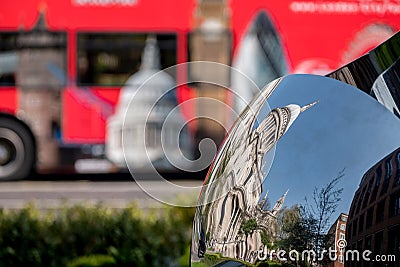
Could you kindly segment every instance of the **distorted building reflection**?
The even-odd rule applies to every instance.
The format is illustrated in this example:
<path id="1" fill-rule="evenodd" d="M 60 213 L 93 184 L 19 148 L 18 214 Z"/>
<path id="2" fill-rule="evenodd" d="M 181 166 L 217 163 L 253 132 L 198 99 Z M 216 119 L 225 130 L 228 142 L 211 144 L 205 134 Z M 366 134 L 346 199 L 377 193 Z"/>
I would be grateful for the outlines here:
<path id="1" fill-rule="evenodd" d="M 334 248 L 335 252 L 335 257 L 332 257 L 334 260 L 323 266 L 330 267 L 342 267 L 344 266 L 346 238 L 346 229 L 348 218 L 348 214 L 341 213 L 332 225 L 328 231 L 329 244 L 331 248 Z"/>
<path id="2" fill-rule="evenodd" d="M 400 44 L 400 32 L 395 34 L 388 40 L 382 44 L 356 60 L 325 76 L 342 81 L 358 88 L 376 99 L 397 116 L 400 117 L 399 109 L 400 107 L 400 93 L 398 84 L 400 80 L 400 68 L 399 64 L 400 50 L 398 49 Z"/>
<path id="3" fill-rule="evenodd" d="M 395 255 L 396 261 L 379 262 L 353 261 L 347 261 L 345 266 L 400 266 L 400 166 L 400 147 L 388 155 L 367 171 L 363 177 L 353 199 L 350 210 L 347 228 L 347 240 L 349 249 L 361 251 L 368 250 L 372 251 L 373 256 L 380 255 Z"/>
<path id="4" fill-rule="evenodd" d="M 395 63 L 378 77 L 372 86 L 372 90 L 371 95 L 372 95 L 389 110 L 393 112 L 397 117 L 400 117 L 400 94 L 399 90 L 400 78 L 400 60 L 398 59 Z"/>
<path id="5" fill-rule="evenodd" d="M 191 256 L 192 266 L 218 266 L 221 262 L 234 261 L 249 264 L 257 264 L 264 259 L 269 263 L 274 254 L 271 249 L 293 249 L 283 227 L 285 223 L 283 215 L 284 207 L 304 204 L 304 197 L 312 198 L 316 188 L 324 188 L 339 171 L 346 167 L 346 179 L 342 179 L 343 187 L 343 195 L 337 203 L 337 212 L 323 225 L 327 231 L 332 223 L 333 216 L 337 217 L 340 211 L 347 212 L 360 179 L 369 168 L 384 156 L 400 146 L 399 134 L 400 126 L 396 117 L 376 101 L 348 84 L 324 77 L 312 75 L 291 75 L 275 81 L 267 86 L 244 111 L 222 145 L 210 169 L 201 192 L 194 222 Z M 305 235 L 307 231 L 300 227 L 294 237 L 308 239 L 298 243 L 296 249 L 302 251 L 312 237 Z M 316 100 L 320 101 L 316 106 L 301 114 L 301 107 L 287 103 L 307 104 Z"/>
<path id="6" fill-rule="evenodd" d="M 264 157 L 287 131 L 301 113 L 316 104 L 315 102 L 303 107 L 293 104 L 276 108 L 269 112 L 262 121 L 257 121 L 257 115 L 260 111 L 265 100 L 281 81 L 277 80 L 264 90 L 262 95 L 256 99 L 252 110 L 248 107 L 242 115 L 241 121 L 234 126 L 239 128 L 239 134 L 229 137 L 223 146 L 225 152 L 220 160 L 220 165 L 212 167 L 213 171 L 207 183 L 213 185 L 208 187 L 201 197 L 209 203 L 200 208 L 200 213 L 209 215 L 205 218 L 196 218 L 195 228 L 200 232 L 197 243 L 193 245 L 199 248 L 198 257 L 205 255 L 202 247 L 206 246 L 212 253 L 219 253 L 223 256 L 254 262 L 257 258 L 257 253 L 262 243 L 262 235 L 273 237 L 276 231 L 275 226 L 276 215 L 282 207 L 288 192 L 283 193 L 282 197 L 278 199 L 272 208 L 268 208 L 267 193 L 262 198 L 263 192 L 262 183 L 265 177 L 264 166 Z"/>

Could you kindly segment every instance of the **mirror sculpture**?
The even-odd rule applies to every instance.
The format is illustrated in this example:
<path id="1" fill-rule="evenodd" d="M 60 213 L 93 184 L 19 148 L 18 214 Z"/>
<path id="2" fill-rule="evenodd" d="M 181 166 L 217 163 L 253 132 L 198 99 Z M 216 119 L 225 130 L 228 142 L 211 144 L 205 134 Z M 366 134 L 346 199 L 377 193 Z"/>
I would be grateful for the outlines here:
<path id="1" fill-rule="evenodd" d="M 367 55 L 324 77 L 304 74 L 290 75 L 277 79 L 266 86 L 244 110 L 228 134 L 211 166 L 200 194 L 193 226 L 191 249 L 191 266 L 268 266 L 263 264 L 286 264 L 290 266 L 334 266 L 329 264 L 340 264 L 348 266 L 367 266 L 368 262 L 364 259 L 346 259 L 346 251 L 353 249 L 370 249 L 373 255 L 378 253 L 378 234 L 382 232 L 383 245 L 379 247 L 379 252 L 399 255 L 400 230 L 392 227 L 400 224 L 400 195 L 400 154 L 396 152 L 400 145 L 400 122 L 398 118 L 399 82 L 399 33 Z M 391 209 L 382 220 L 390 222 L 379 228 L 376 221 L 378 195 L 383 199 L 389 199 L 385 207 Z M 367 232 L 372 239 L 358 244 L 359 234 L 368 229 L 368 224 L 376 225 L 374 232 Z M 373 196 L 372 184 L 382 188 L 387 183 L 386 192 Z M 365 220 L 360 218 L 366 208 L 372 210 Z"/>

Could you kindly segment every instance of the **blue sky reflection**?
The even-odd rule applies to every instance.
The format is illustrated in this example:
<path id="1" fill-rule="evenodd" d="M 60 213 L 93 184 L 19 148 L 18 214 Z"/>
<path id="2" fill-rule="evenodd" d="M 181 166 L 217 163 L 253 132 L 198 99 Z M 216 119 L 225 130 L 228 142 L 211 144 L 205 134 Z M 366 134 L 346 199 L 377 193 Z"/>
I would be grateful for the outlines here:
<path id="1" fill-rule="evenodd" d="M 302 106 L 319 100 L 318 104 L 300 115 L 288 131 L 278 142 L 272 167 L 263 184 L 263 195 L 268 191 L 269 198 L 272 204 L 289 188 L 289 192 L 285 202 L 286 206 L 290 206 L 296 203 L 303 203 L 304 197 L 311 199 L 314 187 L 321 188 L 337 175 L 345 168 L 345 175 L 342 180 L 340 186 L 344 188 L 337 215 L 341 212 L 348 213 L 353 196 L 364 173 L 382 158 L 400 146 L 400 122 L 393 114 L 371 97 L 351 86 L 333 79 L 312 75 L 290 75 L 283 79 L 268 100 L 269 107 L 263 108 L 258 117 L 260 120 L 271 109 L 288 105 L 293 103 Z"/>

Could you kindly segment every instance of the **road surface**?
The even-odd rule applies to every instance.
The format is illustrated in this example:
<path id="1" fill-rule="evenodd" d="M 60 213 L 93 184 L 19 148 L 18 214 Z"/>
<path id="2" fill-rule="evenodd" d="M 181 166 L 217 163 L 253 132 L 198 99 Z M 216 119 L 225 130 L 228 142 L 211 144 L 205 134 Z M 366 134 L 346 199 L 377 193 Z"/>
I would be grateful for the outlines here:
<path id="1" fill-rule="evenodd" d="M 30 202 L 34 202 L 37 208 L 42 209 L 56 209 L 62 205 L 70 205 L 82 203 L 91 204 L 101 203 L 108 207 L 115 208 L 123 208 L 134 201 L 142 208 L 156 208 L 161 207 L 165 204 L 155 200 L 147 194 L 133 181 L 27 181 L 5 182 L 0 182 L 0 207 L 7 209 L 20 209 Z M 181 192 L 179 193 L 166 189 L 165 184 L 159 181 L 146 181 L 146 186 L 150 186 L 154 190 L 161 196 L 169 198 L 180 197 L 197 198 L 196 194 Z M 200 186 L 203 182 L 199 180 L 190 181 L 186 180 L 180 180 L 178 181 L 169 181 L 177 184 L 190 187 Z"/>

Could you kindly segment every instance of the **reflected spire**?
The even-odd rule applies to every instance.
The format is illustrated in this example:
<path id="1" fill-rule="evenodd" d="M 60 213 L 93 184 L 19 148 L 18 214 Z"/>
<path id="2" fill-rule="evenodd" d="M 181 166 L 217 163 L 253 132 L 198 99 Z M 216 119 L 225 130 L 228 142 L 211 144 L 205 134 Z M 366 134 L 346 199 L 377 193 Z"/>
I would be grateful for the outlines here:
<path id="1" fill-rule="evenodd" d="M 268 190 L 260 202 L 259 205 L 262 209 L 265 209 L 268 203 L 267 199 L 269 191 Z"/>
<path id="2" fill-rule="evenodd" d="M 255 131 L 261 136 L 262 151 L 266 152 L 287 132 L 289 128 L 297 118 L 300 113 L 309 109 L 318 103 L 320 101 L 316 101 L 302 107 L 296 104 L 290 104 L 284 107 L 279 107 L 272 110 L 260 124 Z"/>
<path id="3" fill-rule="evenodd" d="M 307 105 L 304 106 L 300 108 L 300 112 L 303 112 L 317 104 L 319 101 L 320 100 L 316 101 Z"/>
<path id="4" fill-rule="evenodd" d="M 269 189 L 264 196 L 263 199 L 264 200 L 266 200 L 269 192 Z"/>
<path id="5" fill-rule="evenodd" d="M 283 205 L 285 201 L 287 194 L 289 190 L 289 188 L 278 200 L 275 204 L 271 212 L 274 216 L 279 212 Z"/>
<path id="6" fill-rule="evenodd" d="M 302 107 L 299 106 L 295 104 L 291 104 L 285 107 L 289 109 L 289 118 L 290 118 L 288 123 L 282 134 L 283 135 L 289 128 L 297 118 L 299 115 L 301 113 L 309 109 L 315 105 L 320 101 L 318 100 Z"/>

